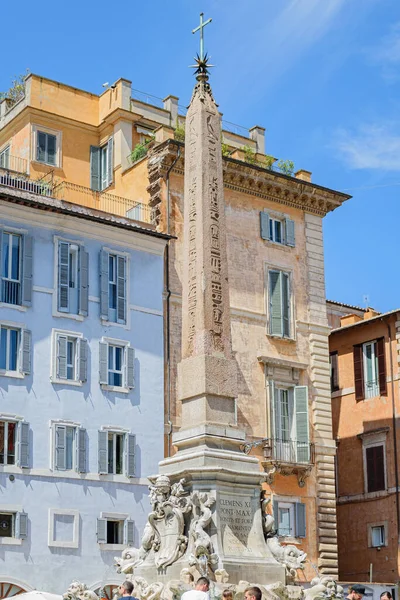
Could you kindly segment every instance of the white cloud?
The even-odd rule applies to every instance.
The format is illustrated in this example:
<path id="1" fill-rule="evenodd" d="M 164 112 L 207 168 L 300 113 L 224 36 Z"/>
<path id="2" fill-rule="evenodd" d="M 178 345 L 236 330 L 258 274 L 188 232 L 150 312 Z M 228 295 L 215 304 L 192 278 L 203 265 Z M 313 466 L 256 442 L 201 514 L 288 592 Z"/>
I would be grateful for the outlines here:
<path id="1" fill-rule="evenodd" d="M 373 124 L 367 124 L 360 126 L 356 132 L 352 132 L 342 129 L 337 131 L 335 135 L 334 144 L 335 149 L 341 154 L 340 158 L 351 168 L 356 169 L 378 169 L 386 171 L 400 171 L 400 124 L 395 123 L 381 125 Z"/>
<path id="2" fill-rule="evenodd" d="M 367 49 L 367 55 L 371 63 L 379 65 L 381 67 L 383 77 L 389 82 L 397 82 L 400 78 L 400 21 L 392 25 L 390 32 L 381 39 L 380 43 Z"/>

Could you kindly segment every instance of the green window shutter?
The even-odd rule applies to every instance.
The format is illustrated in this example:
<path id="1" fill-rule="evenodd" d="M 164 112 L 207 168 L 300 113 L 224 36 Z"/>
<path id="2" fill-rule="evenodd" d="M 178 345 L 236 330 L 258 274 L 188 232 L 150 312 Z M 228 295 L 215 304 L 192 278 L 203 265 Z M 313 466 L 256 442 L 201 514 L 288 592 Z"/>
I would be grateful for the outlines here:
<path id="1" fill-rule="evenodd" d="M 78 377 L 79 381 L 86 382 L 87 380 L 87 365 L 88 347 L 88 343 L 86 339 L 80 338 L 77 340 L 78 350 Z"/>
<path id="2" fill-rule="evenodd" d="M 135 388 L 135 352 L 134 348 L 128 346 L 126 349 L 126 384 L 128 388 Z"/>
<path id="3" fill-rule="evenodd" d="M 306 538 L 306 505 L 302 503 L 295 503 L 295 533 L 296 537 L 301 538 Z"/>
<path id="4" fill-rule="evenodd" d="M 61 312 L 69 312 L 69 259 L 70 261 L 69 252 L 69 244 L 65 242 L 59 242 L 58 251 L 58 310 Z"/>
<path id="5" fill-rule="evenodd" d="M 99 346 L 99 383 L 104 385 L 108 385 L 108 344 L 100 341 Z"/>
<path id="6" fill-rule="evenodd" d="M 86 429 L 80 427 L 77 431 L 77 453 L 76 468 L 77 472 L 82 473 L 87 472 L 86 465 Z"/>
<path id="7" fill-rule="evenodd" d="M 296 386 L 294 389 L 294 398 L 295 408 L 296 428 L 297 454 L 297 462 L 310 462 L 309 431 L 308 402 L 308 390 L 307 386 Z"/>
<path id="8" fill-rule="evenodd" d="M 263 211 L 260 211 L 260 234 L 262 239 L 269 240 L 270 238 L 269 220 L 269 216 L 267 212 Z"/>
<path id="9" fill-rule="evenodd" d="M 98 518 L 97 521 L 97 542 L 100 543 L 107 543 L 107 521 L 106 519 Z"/>
<path id="10" fill-rule="evenodd" d="M 126 323 L 126 263 L 126 258 L 121 256 L 117 256 L 117 323 Z"/>
<path id="11" fill-rule="evenodd" d="M 100 314 L 102 318 L 108 320 L 109 316 L 109 254 L 106 250 L 101 250 L 100 253 Z"/>
<path id="12" fill-rule="evenodd" d="M 134 521 L 129 519 L 126 519 L 124 523 L 124 544 L 128 546 L 133 546 L 135 540 L 134 531 Z"/>
<path id="13" fill-rule="evenodd" d="M 58 334 L 57 339 L 57 378 L 63 379 L 67 379 L 67 345 L 68 341 L 67 336 Z"/>
<path id="14" fill-rule="evenodd" d="M 108 186 L 112 184 L 113 182 L 113 163 L 114 165 L 113 156 L 113 137 L 110 137 L 107 143 L 107 184 Z"/>
<path id="15" fill-rule="evenodd" d="M 15 538 L 22 539 L 27 538 L 28 532 L 28 517 L 27 513 L 23 512 L 17 512 L 15 518 Z"/>
<path id="16" fill-rule="evenodd" d="M 59 470 L 66 470 L 66 426 L 55 426 L 55 468 Z"/>
<path id="17" fill-rule="evenodd" d="M 99 474 L 108 474 L 108 451 L 107 447 L 108 439 L 108 431 L 98 431 L 98 470 Z"/>
<path id="18" fill-rule="evenodd" d="M 28 422 L 22 421 L 19 425 L 18 434 L 19 438 L 18 459 L 18 466 L 22 468 L 29 468 L 30 464 L 29 441 L 29 433 L 30 427 Z"/>
<path id="19" fill-rule="evenodd" d="M 22 359 L 21 364 L 22 368 L 22 372 L 26 375 L 31 374 L 32 362 L 32 334 L 30 330 L 24 329 L 21 332 L 21 337 Z"/>
<path id="20" fill-rule="evenodd" d="M 22 260 L 22 305 L 28 306 L 32 306 L 32 299 L 33 255 L 33 237 L 29 235 L 23 235 Z"/>
<path id="21" fill-rule="evenodd" d="M 126 437 L 126 475 L 129 477 L 135 477 L 135 462 L 136 440 L 136 436 L 133 434 L 128 434 Z"/>
<path id="22" fill-rule="evenodd" d="M 293 247 L 295 247 L 295 222 L 289 218 L 285 218 L 285 231 L 286 235 L 285 242 L 286 240 L 286 245 Z"/>
<path id="23" fill-rule="evenodd" d="M 101 191 L 101 151 L 100 147 L 92 146 L 90 148 L 90 166 L 91 184 L 90 186 L 92 190 L 97 191 Z"/>
<path id="24" fill-rule="evenodd" d="M 84 316 L 88 316 L 88 302 L 89 280 L 89 254 L 81 248 L 79 250 L 79 314 Z"/>
<path id="25" fill-rule="evenodd" d="M 282 336 L 283 332 L 282 325 L 282 302 L 281 279 L 281 272 L 275 271 L 269 271 L 270 311 L 270 334 Z"/>
<path id="26" fill-rule="evenodd" d="M 283 337 L 290 337 L 290 286 L 289 275 L 285 273 L 281 273 L 282 295 L 282 315 Z"/>

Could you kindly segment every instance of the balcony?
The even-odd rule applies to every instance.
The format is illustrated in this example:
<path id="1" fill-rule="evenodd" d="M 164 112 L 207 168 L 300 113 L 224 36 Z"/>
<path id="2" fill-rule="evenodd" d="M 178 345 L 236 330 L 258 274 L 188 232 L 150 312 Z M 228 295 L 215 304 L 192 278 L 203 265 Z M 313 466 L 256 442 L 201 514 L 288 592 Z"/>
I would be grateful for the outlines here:
<path id="1" fill-rule="evenodd" d="M 19 157 L 13 156 L 8 154 L 2 153 L 0 156 L 0 172 L 11 172 L 23 174 L 26 174 L 27 172 L 28 163 L 26 159 Z"/>

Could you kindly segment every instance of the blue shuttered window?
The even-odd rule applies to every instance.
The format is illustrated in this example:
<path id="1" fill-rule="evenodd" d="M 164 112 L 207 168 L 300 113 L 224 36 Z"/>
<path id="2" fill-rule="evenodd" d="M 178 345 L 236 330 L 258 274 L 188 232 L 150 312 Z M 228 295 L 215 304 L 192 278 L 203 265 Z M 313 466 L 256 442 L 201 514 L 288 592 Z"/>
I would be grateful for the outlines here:
<path id="1" fill-rule="evenodd" d="M 269 334 L 283 337 L 291 337 L 290 310 L 291 306 L 290 289 L 289 274 L 282 271 L 270 270 L 268 274 L 269 304 Z"/>
<path id="2" fill-rule="evenodd" d="M 80 245 L 68 242 L 60 241 L 58 244 L 58 311 L 88 316 L 89 271 L 89 255 Z"/>
<path id="3" fill-rule="evenodd" d="M 278 244 L 286 245 L 291 247 L 295 247 L 295 222 L 290 218 L 269 213 L 265 211 L 260 211 L 260 235 L 262 239 L 274 242 Z"/>

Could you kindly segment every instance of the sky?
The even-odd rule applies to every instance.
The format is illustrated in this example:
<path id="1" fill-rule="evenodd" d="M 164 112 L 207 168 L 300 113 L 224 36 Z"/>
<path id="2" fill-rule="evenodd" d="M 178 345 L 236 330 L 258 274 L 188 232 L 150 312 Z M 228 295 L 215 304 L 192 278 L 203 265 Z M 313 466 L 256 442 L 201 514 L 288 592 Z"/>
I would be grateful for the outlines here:
<path id="1" fill-rule="evenodd" d="M 191 30 L 198 25 L 200 11 L 214 20 L 205 29 L 205 47 L 214 65 L 210 82 L 224 119 L 248 128 L 258 124 L 266 128 L 266 152 L 278 158 L 294 160 L 295 167 L 312 171 L 312 182 L 353 195 L 351 199 L 324 218 L 324 231 L 327 298 L 360 306 L 369 305 L 382 312 L 400 307 L 399 247 L 400 237 L 400 0 L 186 0 L 120 1 L 114 5 L 104 0 L 71 0 L 67 3 L 41 0 L 40 5 L 26 0 L 22 4 L 5 2 L 1 12 L 1 38 L 4 51 L 0 77 L 0 90 L 8 90 L 13 76 L 29 71 L 95 93 L 102 93 L 102 84 L 123 77 L 132 81 L 133 88 L 161 98 L 171 94 L 178 96 L 182 105 L 188 105 L 194 81 L 189 67 L 198 48 L 198 35 L 192 35 Z"/>

